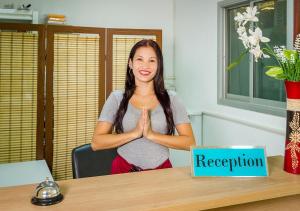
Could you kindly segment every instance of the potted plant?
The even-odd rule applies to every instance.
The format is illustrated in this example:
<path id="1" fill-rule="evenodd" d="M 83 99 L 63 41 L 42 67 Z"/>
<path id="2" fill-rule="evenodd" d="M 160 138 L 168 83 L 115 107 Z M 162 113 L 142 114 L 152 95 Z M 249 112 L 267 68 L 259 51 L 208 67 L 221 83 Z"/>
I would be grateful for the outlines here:
<path id="1" fill-rule="evenodd" d="M 234 69 L 241 61 L 247 52 L 249 52 L 253 55 L 256 62 L 260 59 L 273 57 L 277 63 L 277 66 L 267 66 L 265 74 L 277 80 L 284 80 L 285 84 L 287 100 L 287 122 L 285 151 L 284 162 L 284 170 L 290 173 L 300 174 L 300 34 L 297 34 L 294 45 L 294 49 L 288 49 L 284 46 L 276 46 L 272 49 L 267 43 L 271 40 L 263 35 L 261 29 L 253 23 L 260 22 L 256 15 L 258 14 L 257 7 L 247 7 L 245 12 L 237 14 L 234 19 L 238 25 L 237 32 L 246 50 L 232 63 L 225 69 L 230 70 Z M 249 28 L 254 24 L 254 29 Z"/>

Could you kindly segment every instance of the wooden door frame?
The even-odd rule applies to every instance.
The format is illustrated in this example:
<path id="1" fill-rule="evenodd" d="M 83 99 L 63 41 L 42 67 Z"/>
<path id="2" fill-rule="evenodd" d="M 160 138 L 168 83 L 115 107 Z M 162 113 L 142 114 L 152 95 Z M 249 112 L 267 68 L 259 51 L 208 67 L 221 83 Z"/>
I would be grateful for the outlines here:
<path id="1" fill-rule="evenodd" d="M 54 117 L 53 80 L 54 53 L 54 33 L 79 33 L 98 34 L 101 38 L 99 44 L 99 90 L 99 98 L 98 105 L 100 110 L 102 108 L 105 100 L 105 83 L 100 83 L 100 81 L 105 81 L 105 29 L 103 28 L 84 27 L 70 26 L 48 25 L 46 31 L 47 29 L 47 48 L 46 71 L 46 126 L 45 124 L 46 132 L 46 137 L 45 158 L 51 172 L 52 171 L 53 163 L 53 139 Z"/>
<path id="2" fill-rule="evenodd" d="M 31 24 L 11 23 L 0 23 L 0 29 L 20 32 L 33 31 L 37 31 L 39 35 L 38 38 L 38 56 L 37 60 L 38 64 L 37 81 L 37 108 L 36 113 L 37 111 L 36 119 L 37 117 L 36 124 L 36 160 L 44 159 L 44 82 L 45 84 L 44 78 L 45 74 L 44 70 L 45 64 L 45 25 L 37 24 Z"/>

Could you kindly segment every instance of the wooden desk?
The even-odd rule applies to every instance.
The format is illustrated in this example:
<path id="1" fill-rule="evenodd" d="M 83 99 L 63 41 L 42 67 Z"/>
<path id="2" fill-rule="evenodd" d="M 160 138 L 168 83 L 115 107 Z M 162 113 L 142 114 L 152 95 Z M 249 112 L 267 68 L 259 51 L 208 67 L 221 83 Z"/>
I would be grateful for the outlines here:
<path id="1" fill-rule="evenodd" d="M 282 169 L 283 161 L 282 157 L 277 156 L 269 158 L 270 176 L 263 178 L 192 178 L 188 167 L 159 170 L 137 173 L 132 173 L 120 175 L 103 176 L 72 180 L 58 181 L 59 184 L 65 197 L 63 201 L 59 204 L 47 207 L 41 207 L 35 206 L 30 203 L 30 199 L 36 185 L 29 185 L 17 187 L 4 188 L 0 188 L 0 210 L 45 210 L 116 210 L 193 210 L 198 210 L 222 207 L 221 210 L 225 210 L 224 206 L 233 206 L 225 208 L 228 210 L 240 210 L 242 206 L 243 211 L 256 209 L 272 210 L 299 210 L 300 202 L 300 176 L 286 173 Z"/>

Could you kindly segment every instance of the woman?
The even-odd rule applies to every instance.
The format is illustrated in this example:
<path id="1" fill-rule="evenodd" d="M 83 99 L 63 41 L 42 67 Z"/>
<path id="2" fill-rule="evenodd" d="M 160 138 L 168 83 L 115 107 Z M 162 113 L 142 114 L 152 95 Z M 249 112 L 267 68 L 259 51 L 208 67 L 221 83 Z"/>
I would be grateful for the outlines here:
<path id="1" fill-rule="evenodd" d="M 163 59 L 161 50 L 157 43 L 152 40 L 141 40 L 132 47 L 128 60 L 125 87 L 125 91 L 115 91 L 111 93 L 104 106 L 96 126 L 91 146 L 93 150 L 112 148 L 117 148 L 118 156 L 113 160 L 111 173 L 113 174 L 152 169 L 167 168 L 171 168 L 172 166 L 169 160 L 169 148 L 189 150 L 191 145 L 195 145 L 195 141 L 190 123 L 184 107 L 178 100 L 176 94 L 166 91 L 164 86 L 163 73 Z M 175 126 L 179 135 L 174 135 Z M 116 133 L 112 133 L 114 128 Z"/>

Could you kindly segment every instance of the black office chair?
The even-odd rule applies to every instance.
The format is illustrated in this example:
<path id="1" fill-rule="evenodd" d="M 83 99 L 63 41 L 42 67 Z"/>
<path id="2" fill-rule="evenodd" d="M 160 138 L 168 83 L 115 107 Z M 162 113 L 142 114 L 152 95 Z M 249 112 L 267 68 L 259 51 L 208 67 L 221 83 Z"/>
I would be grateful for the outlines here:
<path id="1" fill-rule="evenodd" d="M 93 151 L 91 147 L 91 144 L 84 144 L 73 149 L 72 152 L 72 162 L 73 178 L 81 178 L 95 176 L 105 175 L 109 175 L 111 171 L 111 166 L 113 159 L 117 156 L 117 152 L 116 148 L 112 149 L 107 149 L 103 150 Z"/>

